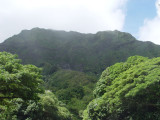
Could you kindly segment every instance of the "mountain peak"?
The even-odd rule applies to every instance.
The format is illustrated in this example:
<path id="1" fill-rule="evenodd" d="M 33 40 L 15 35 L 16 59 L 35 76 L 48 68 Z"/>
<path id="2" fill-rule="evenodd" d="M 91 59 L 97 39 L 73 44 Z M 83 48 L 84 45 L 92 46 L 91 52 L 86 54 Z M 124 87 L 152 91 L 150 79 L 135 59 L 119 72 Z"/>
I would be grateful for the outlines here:
<path id="1" fill-rule="evenodd" d="M 24 30 L 19 34 L 12 37 L 8 39 L 0 45 L 0 51 L 5 51 L 18 54 L 21 59 L 22 59 L 24 63 L 29 63 L 37 65 L 37 66 L 46 65 L 54 66 L 62 68 L 88 72 L 92 72 L 96 74 L 101 72 L 108 66 L 112 65 L 117 62 L 124 61 L 130 56 L 137 55 L 145 56 L 150 57 L 155 57 L 160 55 L 160 46 L 155 45 L 148 42 L 137 41 L 131 34 L 123 32 L 117 30 L 113 31 L 102 31 L 95 34 L 85 34 L 77 32 L 71 31 L 70 32 L 53 30 L 40 28 L 34 28 L 30 30 Z"/>

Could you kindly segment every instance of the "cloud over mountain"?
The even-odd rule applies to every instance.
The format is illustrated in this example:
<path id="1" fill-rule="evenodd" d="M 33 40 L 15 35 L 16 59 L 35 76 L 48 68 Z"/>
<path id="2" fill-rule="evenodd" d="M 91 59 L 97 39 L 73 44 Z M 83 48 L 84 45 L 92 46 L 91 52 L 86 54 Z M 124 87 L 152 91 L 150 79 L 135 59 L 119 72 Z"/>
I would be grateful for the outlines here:
<path id="1" fill-rule="evenodd" d="M 157 9 L 157 16 L 156 16 L 152 19 L 145 19 L 144 24 L 139 30 L 139 39 L 142 40 L 147 41 L 151 41 L 157 44 L 160 44 L 160 0 L 157 0 L 155 4 Z"/>
<path id="2" fill-rule="evenodd" d="M 94 33 L 98 31 L 109 30 L 116 30 L 114 29 L 122 30 L 124 24 L 125 18 L 125 7 L 127 0 L 72 0 L 31 0 L 33 1 L 25 0 L 6 0 L 2 2 L 1 1 L 0 7 L 1 9 L 0 14 L 1 18 L 0 23 L 0 32 L 1 30 L 0 37 L 0 41 L 1 41 L 13 35 L 18 33 L 23 29 L 30 29 L 34 27 L 51 28 L 51 29 L 64 30 L 71 31 L 69 30 L 76 31 L 86 33 Z"/>

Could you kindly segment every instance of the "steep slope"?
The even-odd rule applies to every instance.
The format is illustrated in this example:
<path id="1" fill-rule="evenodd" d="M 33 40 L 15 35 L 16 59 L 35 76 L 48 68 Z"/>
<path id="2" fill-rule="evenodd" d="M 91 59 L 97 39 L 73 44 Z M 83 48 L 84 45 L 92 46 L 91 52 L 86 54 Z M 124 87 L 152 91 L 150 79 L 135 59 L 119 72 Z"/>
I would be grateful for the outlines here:
<path id="1" fill-rule="evenodd" d="M 50 69 L 49 73 L 53 71 L 58 67 L 65 69 L 69 69 L 81 71 L 86 72 L 91 72 L 97 74 L 102 72 L 106 67 L 111 65 L 117 62 L 123 61 L 130 56 L 136 55 L 140 55 L 149 57 L 153 57 L 160 56 L 160 47 L 150 42 L 144 42 L 138 41 L 131 35 L 127 33 L 116 31 L 109 31 L 99 32 L 95 34 L 84 34 L 76 32 L 70 32 L 50 30 L 43 29 L 37 28 L 29 30 L 24 30 L 19 34 L 12 37 L 8 39 L 4 42 L 0 44 L 0 51 L 5 51 L 18 54 L 21 59 L 22 59 L 24 63 L 31 63 L 41 67 L 47 66 L 47 69 Z"/>

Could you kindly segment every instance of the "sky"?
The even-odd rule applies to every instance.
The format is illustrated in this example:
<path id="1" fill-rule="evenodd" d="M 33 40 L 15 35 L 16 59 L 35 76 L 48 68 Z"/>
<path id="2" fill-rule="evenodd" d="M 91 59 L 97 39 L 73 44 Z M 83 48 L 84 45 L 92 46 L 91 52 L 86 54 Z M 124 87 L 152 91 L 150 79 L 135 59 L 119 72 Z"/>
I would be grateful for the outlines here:
<path id="1" fill-rule="evenodd" d="M 50 29 L 56 30 L 75 31 L 83 33 L 95 33 L 99 31 L 113 30 L 117 30 L 131 33 L 135 37 L 139 40 L 144 41 L 150 41 L 160 45 L 160 0 L 0 0 L 0 42 L 2 42 L 6 39 L 16 34 L 19 34 L 22 30 L 27 29 L 29 30 L 35 27 Z"/>

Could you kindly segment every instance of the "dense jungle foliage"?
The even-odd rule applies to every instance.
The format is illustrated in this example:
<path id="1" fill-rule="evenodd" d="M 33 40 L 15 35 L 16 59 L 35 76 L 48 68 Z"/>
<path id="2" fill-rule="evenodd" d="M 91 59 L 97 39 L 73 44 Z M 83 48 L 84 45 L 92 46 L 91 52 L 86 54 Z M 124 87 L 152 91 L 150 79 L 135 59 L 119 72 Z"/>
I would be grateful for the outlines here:
<path id="1" fill-rule="evenodd" d="M 157 58 L 149 59 L 145 57 L 135 56 L 131 57 L 130 56 L 126 62 L 117 63 L 114 65 L 107 68 L 102 74 L 99 80 L 96 85 L 94 92 L 95 99 L 91 101 L 84 112 L 83 117 L 84 120 L 143 120 L 159 120 L 160 116 L 160 98 L 159 100 L 160 94 L 160 58 Z"/>
<path id="2" fill-rule="evenodd" d="M 88 75 L 82 72 L 75 71 L 71 70 L 59 70 L 52 75 L 45 79 L 45 87 L 46 89 L 50 89 L 58 98 L 60 100 L 64 103 L 65 103 L 67 108 L 74 114 L 80 119 L 80 115 L 81 116 L 83 111 L 86 107 L 89 102 L 93 99 L 93 97 L 92 93 L 95 86 L 96 80 L 97 82 L 97 77 L 96 77 L 93 75 Z"/>
<path id="3" fill-rule="evenodd" d="M 8 64 L 2 63 L 0 70 L 2 74 L 0 76 L 1 82 L 1 88 L 0 99 L 2 107 L 0 106 L 2 118 L 6 115 L 6 119 L 10 119 L 11 116 L 15 115 L 15 119 L 29 119 L 38 120 L 41 118 L 50 120 L 69 119 L 79 120 L 83 117 L 89 119 L 88 114 L 83 114 L 83 110 L 87 107 L 88 103 L 94 98 L 92 91 L 95 89 L 94 95 L 98 98 L 102 96 L 106 92 L 105 89 L 106 85 L 102 84 L 100 89 L 95 88 L 95 85 L 103 71 L 108 67 L 118 62 L 124 62 L 129 56 L 139 55 L 151 58 L 160 56 L 160 46 L 154 44 L 150 42 L 143 42 L 136 40 L 133 36 L 128 33 L 121 32 L 116 30 L 114 31 L 105 31 L 94 34 L 84 34 L 72 31 L 70 32 L 34 28 L 30 30 L 24 30 L 19 34 L 9 38 L 0 44 L 0 51 L 5 51 L 13 54 L 17 54 L 22 61 L 22 65 L 15 55 L 7 53 L 1 53 L 1 61 L 13 59 Z M 37 118 L 33 115 L 37 114 L 42 117 Z M 46 96 L 45 100 L 40 96 Z M 97 116 L 95 119 L 102 119 Z M 7 104 L 12 107 L 6 107 Z M 55 112 L 51 112 L 53 108 Z M 14 71 L 9 71 L 13 69 L 14 67 Z M 23 80 L 29 82 L 22 82 Z M 32 65 L 26 65 L 28 64 L 34 64 Z M 42 70 L 38 69 L 42 67 Z M 36 109 L 33 109 L 35 105 Z"/>
<path id="4" fill-rule="evenodd" d="M 71 120 L 72 116 L 68 110 L 66 109 L 64 104 L 58 100 L 52 92 L 48 91 L 44 92 L 44 90 L 42 86 L 43 80 L 42 81 L 41 69 L 40 69 L 33 65 L 22 65 L 19 60 L 16 56 L 6 52 L 0 52 L 0 119 L 3 120 Z"/>

